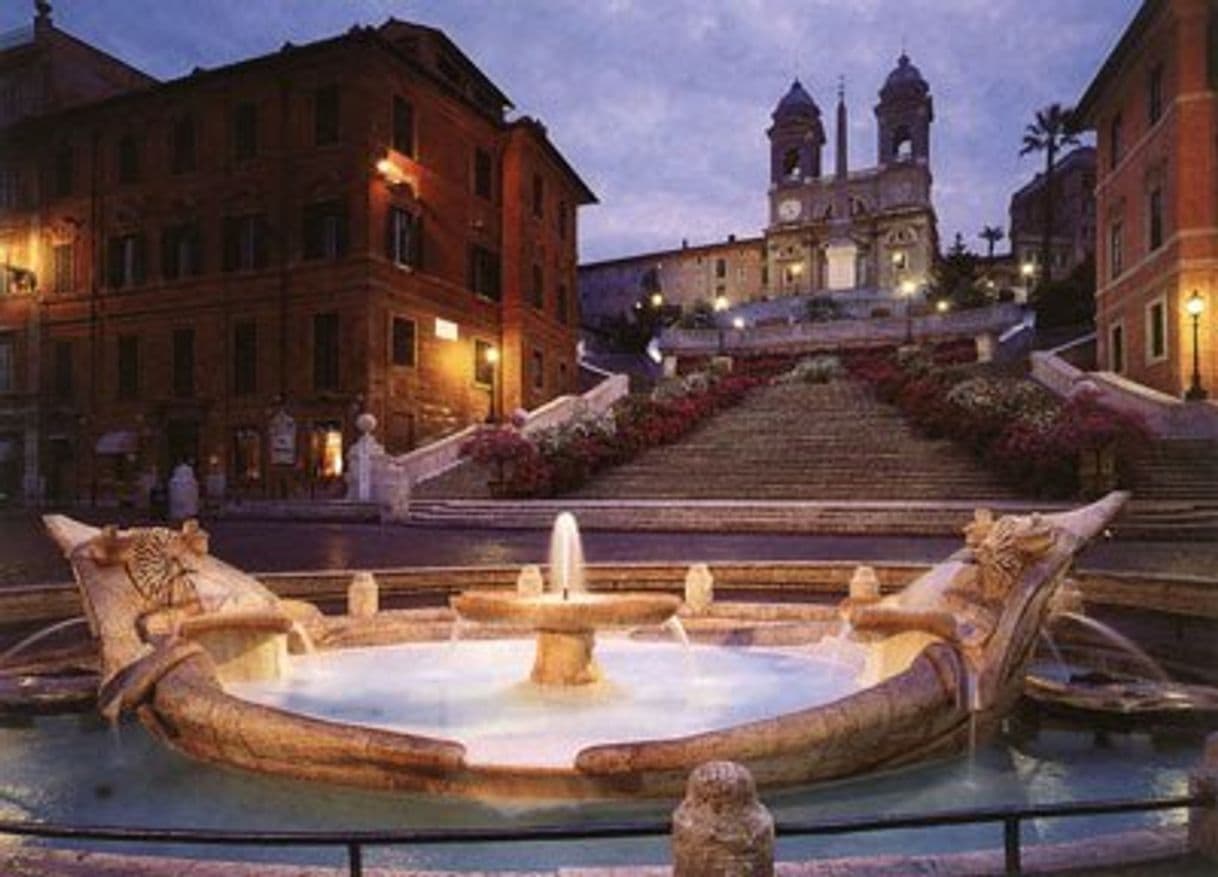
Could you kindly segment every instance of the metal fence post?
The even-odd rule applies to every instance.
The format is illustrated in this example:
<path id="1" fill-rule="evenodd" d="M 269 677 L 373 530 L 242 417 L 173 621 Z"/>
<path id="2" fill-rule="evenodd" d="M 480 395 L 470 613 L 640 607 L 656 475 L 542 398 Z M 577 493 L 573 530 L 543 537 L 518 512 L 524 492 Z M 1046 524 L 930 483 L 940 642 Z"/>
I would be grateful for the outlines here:
<path id="1" fill-rule="evenodd" d="M 1022 873 L 1021 854 L 1020 821 L 1018 817 L 1009 817 L 1004 818 L 1004 839 L 1005 871 L 1006 875 L 1018 875 Z"/>
<path id="2" fill-rule="evenodd" d="M 348 860 L 348 869 L 350 877 L 362 877 L 363 873 L 362 864 L 362 848 L 358 842 L 352 842 L 347 844 Z"/>

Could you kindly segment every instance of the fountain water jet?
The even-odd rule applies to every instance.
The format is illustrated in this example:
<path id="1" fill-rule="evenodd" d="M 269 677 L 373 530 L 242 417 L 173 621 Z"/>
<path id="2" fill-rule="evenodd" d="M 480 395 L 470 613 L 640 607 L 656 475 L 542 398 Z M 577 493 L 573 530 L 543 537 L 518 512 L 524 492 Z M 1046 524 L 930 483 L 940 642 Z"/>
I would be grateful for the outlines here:
<path id="1" fill-rule="evenodd" d="M 87 619 L 84 615 L 73 617 L 50 625 L 24 638 L 0 654 L 0 668 L 2 668 L 18 655 L 30 647 L 44 640 L 65 629 L 87 623 Z"/>

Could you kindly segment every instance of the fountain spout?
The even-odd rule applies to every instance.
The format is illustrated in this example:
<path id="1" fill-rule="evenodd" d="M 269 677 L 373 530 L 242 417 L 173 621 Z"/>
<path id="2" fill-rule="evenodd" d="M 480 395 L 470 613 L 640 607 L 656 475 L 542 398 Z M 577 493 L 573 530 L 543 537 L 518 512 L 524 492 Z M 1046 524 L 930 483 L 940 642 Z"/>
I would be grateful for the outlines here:
<path id="1" fill-rule="evenodd" d="M 578 594 L 585 590 L 584 573 L 584 558 L 581 537 L 575 517 L 570 512 L 563 512 L 557 516 L 552 531 L 549 550 L 549 592 L 561 595 L 566 601 L 570 592 Z"/>

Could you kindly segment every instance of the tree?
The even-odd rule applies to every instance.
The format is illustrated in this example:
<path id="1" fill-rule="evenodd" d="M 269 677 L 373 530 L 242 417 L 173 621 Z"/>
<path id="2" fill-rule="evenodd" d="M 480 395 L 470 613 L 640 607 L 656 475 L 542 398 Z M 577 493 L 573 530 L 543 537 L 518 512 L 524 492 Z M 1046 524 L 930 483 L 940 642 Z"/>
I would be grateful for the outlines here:
<path id="1" fill-rule="evenodd" d="M 1034 304 L 1037 315 L 1037 326 L 1041 329 L 1051 329 L 1067 327 L 1090 327 L 1094 325 L 1096 276 L 1094 256 L 1080 263 L 1068 277 L 1053 282 L 1043 288 L 1043 294 L 1036 295 Z"/>
<path id="2" fill-rule="evenodd" d="M 1002 227 L 985 225 L 978 236 L 987 242 L 987 259 L 993 260 L 995 247 L 1005 236 L 1005 232 Z"/>
<path id="3" fill-rule="evenodd" d="M 1055 193 L 1054 171 L 1059 153 L 1064 147 L 1078 143 L 1076 126 L 1073 109 L 1064 107 L 1059 103 L 1054 103 L 1037 112 L 1033 123 L 1027 125 L 1020 156 L 1042 151 L 1045 155 L 1045 179 L 1043 201 L 1043 220 L 1041 254 L 1041 268 L 1038 287 L 1043 290 L 1051 280 L 1052 250 L 1052 238 L 1054 223 Z"/>
<path id="4" fill-rule="evenodd" d="M 930 299 L 935 302 L 947 301 L 953 309 L 963 309 L 979 307 L 990 303 L 990 296 L 983 286 L 978 273 L 977 256 L 965 246 L 962 235 L 957 234 L 952 246 L 944 256 L 937 261 L 930 286 Z"/>

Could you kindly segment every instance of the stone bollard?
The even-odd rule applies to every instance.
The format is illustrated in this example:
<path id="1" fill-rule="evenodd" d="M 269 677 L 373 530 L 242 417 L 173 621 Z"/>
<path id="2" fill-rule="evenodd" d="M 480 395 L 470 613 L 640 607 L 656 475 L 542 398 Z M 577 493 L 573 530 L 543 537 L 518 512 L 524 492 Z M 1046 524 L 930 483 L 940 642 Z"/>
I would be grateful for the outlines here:
<path id="1" fill-rule="evenodd" d="M 375 616 L 379 609 L 379 587 L 374 576 L 368 572 L 358 572 L 353 576 L 348 589 L 348 615 L 357 618 L 369 618 Z"/>
<path id="2" fill-rule="evenodd" d="M 673 877 L 771 877 L 774 873 L 774 825 L 772 817 L 758 799 L 754 780 L 746 768 L 736 763 L 720 761 L 702 764 L 690 774 L 685 798 L 673 814 Z"/>
<path id="3" fill-rule="evenodd" d="M 1211 861 L 1218 862 L 1218 802 L 1212 802 L 1208 807 L 1195 807 L 1190 809 L 1188 830 L 1189 850 Z M 1201 765 L 1193 771 L 1190 777 L 1190 792 L 1194 795 L 1218 796 L 1218 732 L 1207 737 Z"/>
<path id="4" fill-rule="evenodd" d="M 534 597 L 541 596 L 544 590 L 544 579 L 538 565 L 531 564 L 522 567 L 516 582 L 516 588 L 519 595 L 527 597 Z"/>
<path id="5" fill-rule="evenodd" d="M 181 463 L 174 469 L 168 485 L 169 516 L 172 520 L 179 521 L 197 517 L 199 513 L 199 486 L 192 469 L 187 463 Z"/>
<path id="6" fill-rule="evenodd" d="M 849 596 L 852 602 L 859 603 L 872 603 L 877 601 L 881 598 L 880 583 L 873 567 L 865 565 L 856 567 L 849 584 Z"/>
<path id="7" fill-rule="evenodd" d="M 688 609 L 695 614 L 700 614 L 709 610 L 714 598 L 714 578 L 707 564 L 701 563 L 691 565 L 686 575 L 684 583 L 684 600 Z"/>

